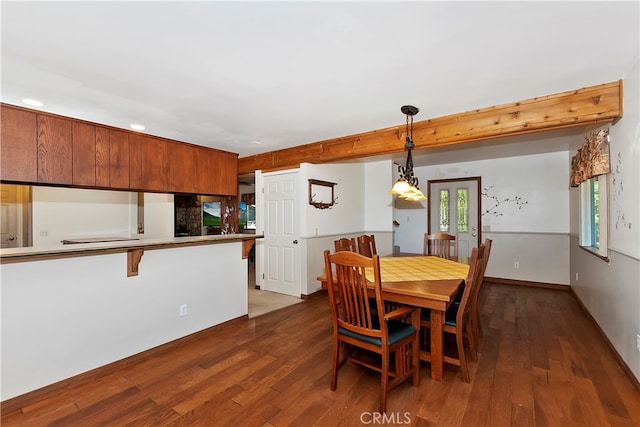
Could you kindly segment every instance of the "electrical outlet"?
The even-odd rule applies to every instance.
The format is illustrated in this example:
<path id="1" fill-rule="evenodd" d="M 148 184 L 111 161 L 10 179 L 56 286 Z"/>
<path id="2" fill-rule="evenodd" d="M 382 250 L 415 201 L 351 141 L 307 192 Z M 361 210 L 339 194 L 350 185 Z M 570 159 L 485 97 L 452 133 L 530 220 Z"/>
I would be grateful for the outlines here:
<path id="1" fill-rule="evenodd" d="M 577 271 L 575 274 L 575 280 L 578 281 L 579 279 L 579 275 Z"/>
<path id="2" fill-rule="evenodd" d="M 637 347 L 639 353 L 640 351 L 640 334 L 638 334 L 637 337 Z"/>
<path id="3" fill-rule="evenodd" d="M 183 304 L 179 306 L 179 315 L 182 316 L 186 316 L 188 313 L 187 308 L 187 304 Z"/>
<path id="4" fill-rule="evenodd" d="M 43 237 L 48 237 L 49 235 L 48 230 L 40 230 L 40 236 Z"/>
<path id="5" fill-rule="evenodd" d="M 519 263 L 517 260 L 515 263 L 514 261 L 514 267 L 512 268 L 516 269 L 519 269 Z"/>

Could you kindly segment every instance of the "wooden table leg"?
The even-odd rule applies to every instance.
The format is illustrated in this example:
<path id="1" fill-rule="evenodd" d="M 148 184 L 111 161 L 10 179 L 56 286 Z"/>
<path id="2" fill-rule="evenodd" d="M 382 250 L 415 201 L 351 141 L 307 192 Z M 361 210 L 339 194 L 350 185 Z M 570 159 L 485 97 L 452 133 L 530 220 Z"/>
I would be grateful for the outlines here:
<path id="1" fill-rule="evenodd" d="M 430 350 L 431 356 L 431 375 L 432 379 L 441 381 L 443 376 L 443 329 L 445 317 L 442 311 L 432 309 L 430 314 L 431 318 L 431 346 Z"/>

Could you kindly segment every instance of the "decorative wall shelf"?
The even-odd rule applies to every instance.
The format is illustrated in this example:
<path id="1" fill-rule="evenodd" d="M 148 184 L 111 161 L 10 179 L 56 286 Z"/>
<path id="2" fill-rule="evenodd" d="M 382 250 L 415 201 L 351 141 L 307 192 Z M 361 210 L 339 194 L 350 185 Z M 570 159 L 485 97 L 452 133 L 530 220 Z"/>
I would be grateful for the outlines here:
<path id="1" fill-rule="evenodd" d="M 331 182 L 313 179 L 309 179 L 309 205 L 311 205 L 318 209 L 327 209 L 337 204 L 334 192 L 334 187 L 338 184 Z M 326 199 L 330 199 L 330 202 L 325 202 Z M 315 199 L 319 197 L 319 202 Z"/>

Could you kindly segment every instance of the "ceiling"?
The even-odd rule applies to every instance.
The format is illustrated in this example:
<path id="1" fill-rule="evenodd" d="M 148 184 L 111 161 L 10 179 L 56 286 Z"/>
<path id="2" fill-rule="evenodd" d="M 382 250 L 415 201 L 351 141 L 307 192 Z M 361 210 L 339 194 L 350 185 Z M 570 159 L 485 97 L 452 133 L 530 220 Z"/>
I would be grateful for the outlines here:
<path id="1" fill-rule="evenodd" d="M 41 110 L 127 129 L 132 123 L 143 124 L 149 134 L 239 153 L 241 157 L 405 123 L 399 107 L 408 103 L 421 108 L 416 121 L 482 108 L 622 79 L 639 54 L 639 2 L 188 2 L 5 2 L 1 2 L 1 102 L 20 105 L 24 97 L 44 101 Z M 567 146 L 572 131 L 550 134 L 544 143 L 513 146 L 532 137 L 478 143 L 464 156 L 500 155 Z M 461 157 L 460 147 L 451 146 L 415 155 L 415 165 Z"/>

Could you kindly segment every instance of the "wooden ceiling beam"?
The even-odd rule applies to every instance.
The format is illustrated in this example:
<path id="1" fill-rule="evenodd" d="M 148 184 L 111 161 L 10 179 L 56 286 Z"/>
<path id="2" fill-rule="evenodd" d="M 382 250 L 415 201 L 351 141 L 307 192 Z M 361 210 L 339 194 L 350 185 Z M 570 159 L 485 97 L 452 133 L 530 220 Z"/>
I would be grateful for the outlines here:
<path id="1" fill-rule="evenodd" d="M 623 116 L 622 97 L 623 87 L 622 80 L 579 89 L 471 111 L 414 122 L 414 136 L 415 149 L 424 149 L 432 147 L 470 142 L 585 125 L 615 122 Z M 395 153 L 404 151 L 405 135 L 405 124 L 396 126 L 307 144 L 246 157 L 239 159 L 239 174 L 251 173 L 257 170 L 269 171 L 299 167 L 302 162 L 321 163 Z"/>

